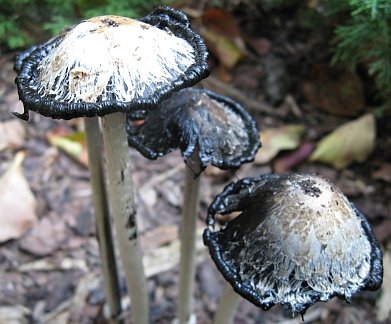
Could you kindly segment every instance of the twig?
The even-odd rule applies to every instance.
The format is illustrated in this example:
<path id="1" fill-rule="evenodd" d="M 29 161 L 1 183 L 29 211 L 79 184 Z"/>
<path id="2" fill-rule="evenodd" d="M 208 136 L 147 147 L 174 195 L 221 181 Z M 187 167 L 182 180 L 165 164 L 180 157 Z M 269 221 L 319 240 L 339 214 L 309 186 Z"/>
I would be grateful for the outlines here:
<path id="1" fill-rule="evenodd" d="M 259 101 L 249 98 L 243 93 L 239 90 L 228 84 L 223 83 L 211 75 L 210 77 L 200 82 L 203 87 L 210 89 L 214 91 L 232 98 L 242 104 L 247 109 L 257 113 L 261 112 L 272 116 L 276 115 L 276 111 L 273 107 Z"/>

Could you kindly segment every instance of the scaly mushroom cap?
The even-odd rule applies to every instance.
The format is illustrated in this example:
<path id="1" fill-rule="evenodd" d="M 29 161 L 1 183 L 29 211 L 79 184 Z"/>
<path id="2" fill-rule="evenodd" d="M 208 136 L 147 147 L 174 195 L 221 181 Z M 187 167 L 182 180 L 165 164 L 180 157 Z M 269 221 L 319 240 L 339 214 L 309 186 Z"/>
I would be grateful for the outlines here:
<path id="1" fill-rule="evenodd" d="M 46 116 L 65 119 L 84 116 L 91 117 L 116 112 L 128 112 L 138 109 L 148 109 L 155 108 L 161 100 L 169 96 L 172 92 L 194 84 L 208 75 L 207 52 L 203 40 L 191 30 L 187 17 L 182 13 L 171 8 L 162 7 L 140 20 L 116 16 L 101 16 L 86 20 L 45 43 L 23 53 L 16 58 L 15 69 L 19 74 L 16 80 L 19 96 L 25 106 L 25 113 L 18 116 L 27 119 L 29 110 L 36 111 Z"/>
<path id="2" fill-rule="evenodd" d="M 135 148 L 149 159 L 155 159 L 175 149 L 179 148 L 186 159 L 192 159 L 193 153 L 197 153 L 201 171 L 210 163 L 222 169 L 237 168 L 244 163 L 252 161 L 260 145 L 258 132 L 255 121 L 242 106 L 228 98 L 205 89 L 186 88 L 174 94 L 163 102 L 158 110 L 142 114 L 138 112 L 129 116 L 129 119 L 145 117 L 144 123 L 138 126 L 134 125 L 129 121 L 127 130 L 129 145 Z"/>
<path id="3" fill-rule="evenodd" d="M 378 289 L 382 282 L 382 257 L 381 252 L 367 220 L 348 200 L 337 187 L 315 175 L 279 175 L 262 176 L 254 179 L 249 178 L 228 185 L 210 206 L 207 220 L 208 228 L 204 233 L 204 240 L 216 265 L 235 290 L 239 294 L 265 310 L 269 309 L 276 304 L 282 304 L 288 307 L 292 312 L 304 314 L 308 307 L 318 301 L 327 301 L 334 296 L 344 297 L 348 302 L 352 295 L 363 289 L 374 290 Z M 229 213 L 240 210 L 240 215 L 232 220 L 219 230 L 215 229 L 215 215 Z"/>

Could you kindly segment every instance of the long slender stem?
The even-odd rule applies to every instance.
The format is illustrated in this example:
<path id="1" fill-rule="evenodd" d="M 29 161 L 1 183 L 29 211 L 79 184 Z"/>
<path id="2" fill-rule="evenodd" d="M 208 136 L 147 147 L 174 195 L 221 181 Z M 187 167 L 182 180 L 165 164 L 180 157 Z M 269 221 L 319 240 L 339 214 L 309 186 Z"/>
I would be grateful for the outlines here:
<path id="1" fill-rule="evenodd" d="M 121 300 L 117 268 L 115 256 L 115 251 L 112 238 L 111 226 L 110 222 L 103 168 L 103 152 L 102 135 L 100 131 L 98 116 L 93 118 L 84 118 L 89 162 L 90 182 L 91 182 L 97 231 L 97 235 L 100 251 L 104 286 L 110 311 L 110 318 L 112 323 L 119 323 L 117 319 L 121 312 Z"/>
<path id="2" fill-rule="evenodd" d="M 138 237 L 134 205 L 134 200 L 127 135 L 125 129 L 126 116 L 122 113 L 113 113 L 103 117 L 103 133 L 108 182 L 109 204 L 113 219 L 119 245 L 119 250 L 124 269 L 126 282 L 132 305 L 132 310 L 133 322 L 137 324 L 145 324 L 149 323 L 149 308 L 147 290 L 147 284 L 142 259 L 142 253 Z"/>
<path id="3" fill-rule="evenodd" d="M 195 263 L 195 251 L 197 222 L 197 218 L 199 206 L 199 199 L 200 177 L 194 178 L 194 174 L 190 167 L 186 166 L 185 168 L 184 181 L 184 198 L 182 219 L 180 235 L 180 240 L 181 244 L 180 249 L 180 267 L 179 290 L 178 315 L 178 320 L 180 324 L 186 324 L 191 323 L 193 319 L 192 317 L 194 297 Z"/>
<path id="4" fill-rule="evenodd" d="M 226 283 L 222 294 L 220 298 L 220 301 L 214 317 L 214 324 L 229 324 L 233 323 L 234 318 L 241 299 L 241 298 L 233 289 L 229 283 Z"/>

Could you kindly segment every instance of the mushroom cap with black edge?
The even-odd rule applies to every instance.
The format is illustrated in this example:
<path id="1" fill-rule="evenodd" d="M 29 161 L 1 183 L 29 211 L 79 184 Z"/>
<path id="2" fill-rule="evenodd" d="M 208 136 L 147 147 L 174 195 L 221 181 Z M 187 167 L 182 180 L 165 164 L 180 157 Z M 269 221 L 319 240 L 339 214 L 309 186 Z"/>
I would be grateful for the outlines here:
<path id="1" fill-rule="evenodd" d="M 129 114 L 127 128 L 129 145 L 135 148 L 150 160 L 163 156 L 171 151 L 179 148 L 187 161 L 195 158 L 193 154 L 197 155 L 195 160 L 199 165 L 201 172 L 209 163 L 222 169 L 238 168 L 241 164 L 252 161 L 260 145 L 259 134 L 255 121 L 243 107 L 229 98 L 206 89 L 187 88 L 175 93 L 169 98 L 162 102 L 158 110 L 147 112 L 137 112 Z M 132 119 L 144 118 L 142 125 L 133 124 Z"/>
<path id="2" fill-rule="evenodd" d="M 337 296 L 349 301 L 353 295 L 362 290 L 376 290 L 381 286 L 383 273 L 382 254 L 371 228 L 366 218 L 346 197 L 338 188 L 323 178 L 313 175 L 283 174 L 285 175 L 266 175 L 255 178 L 248 178 L 227 185 L 223 192 L 218 195 L 208 209 L 207 223 L 208 227 L 203 234 L 204 241 L 217 267 L 238 294 L 266 311 L 276 304 L 285 305 L 294 315 L 299 313 L 303 315 L 310 306 L 319 301 L 327 302 L 331 298 Z M 234 212 L 240 212 L 239 216 L 218 227 L 215 215 L 227 215 Z"/>
<path id="3" fill-rule="evenodd" d="M 24 61 L 40 46 L 36 45 L 33 45 L 35 46 L 32 46 L 26 50 L 18 53 L 15 55 L 14 62 L 14 71 L 18 73 L 19 73 L 22 67 Z"/>
<path id="4" fill-rule="evenodd" d="M 139 20 L 116 16 L 101 16 L 85 20 L 48 41 L 16 56 L 15 69 L 18 73 L 16 80 L 19 96 L 24 105 L 24 113 L 15 115 L 24 119 L 28 119 L 29 110 L 35 111 L 45 116 L 60 119 L 70 119 L 76 117 L 94 117 L 116 112 L 129 112 L 139 109 L 153 109 L 164 99 L 170 96 L 172 92 L 193 85 L 209 74 L 207 59 L 207 50 L 204 42 L 200 36 L 191 30 L 189 21 L 184 13 L 169 7 L 161 7 Z"/>

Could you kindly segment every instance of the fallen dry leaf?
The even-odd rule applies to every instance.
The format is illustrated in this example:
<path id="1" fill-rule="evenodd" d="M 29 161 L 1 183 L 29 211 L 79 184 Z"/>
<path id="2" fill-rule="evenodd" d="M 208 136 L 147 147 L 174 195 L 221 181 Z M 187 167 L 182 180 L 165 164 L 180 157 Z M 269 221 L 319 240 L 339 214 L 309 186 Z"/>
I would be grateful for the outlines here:
<path id="1" fill-rule="evenodd" d="M 204 28 L 200 32 L 203 37 L 206 41 L 211 52 L 218 58 L 220 62 L 224 67 L 228 69 L 232 69 L 239 61 L 243 57 L 244 53 L 232 40 L 213 31 L 210 31 Z"/>
<path id="2" fill-rule="evenodd" d="M 180 256 L 180 243 L 179 239 L 175 239 L 166 244 L 157 248 L 146 251 L 144 255 L 143 261 L 147 278 L 162 272 L 167 271 L 173 268 L 179 264 Z M 203 228 L 197 228 L 196 239 L 196 253 L 197 257 L 204 258 L 207 254 L 207 250 L 203 243 L 202 238 Z"/>
<path id="3" fill-rule="evenodd" d="M 284 155 L 276 159 L 273 164 L 273 168 L 274 172 L 279 173 L 283 173 L 288 171 L 297 165 L 306 160 L 313 150 L 315 145 L 314 143 L 310 142 L 304 142 L 306 143 L 301 143 L 299 147 L 295 150 Z"/>
<path id="4" fill-rule="evenodd" d="M 342 169 L 354 162 L 363 162 L 373 150 L 375 146 L 376 127 L 374 115 L 369 113 L 357 119 L 346 123 L 345 123 L 323 138 L 318 144 L 315 150 L 311 155 L 309 159 L 311 162 L 317 161 L 329 164 L 338 169 Z"/>
<path id="5" fill-rule="evenodd" d="M 262 147 L 258 151 L 255 158 L 254 162 L 260 164 L 265 164 L 271 161 L 280 151 L 285 150 L 291 150 L 296 148 L 299 146 L 304 129 L 304 125 L 287 125 L 277 128 L 266 128 L 260 132 Z"/>
<path id="6" fill-rule="evenodd" d="M 271 48 L 271 41 L 265 38 L 255 38 L 249 40 L 251 46 L 259 56 L 265 56 L 269 53 Z"/>
<path id="7" fill-rule="evenodd" d="M 42 258 L 35 260 L 31 262 L 25 263 L 18 266 L 18 271 L 22 272 L 39 271 L 47 272 L 50 271 L 59 271 L 72 270 L 76 269 L 85 272 L 87 272 L 89 269 L 87 265 L 87 261 L 83 259 L 77 259 L 65 257 L 57 259 L 54 259 L 50 257 Z"/>
<path id="8" fill-rule="evenodd" d="M 389 219 L 385 219 L 379 224 L 378 224 L 373 228 L 376 239 L 380 242 L 387 241 L 390 237 L 391 239 L 391 220 Z"/>
<path id="9" fill-rule="evenodd" d="M 217 32 L 221 35 L 228 37 L 234 40 L 241 38 L 241 33 L 240 28 L 236 21 L 235 17 L 231 15 L 228 11 L 218 8 L 211 8 L 204 11 L 201 16 L 202 20 L 202 24 L 209 29 Z"/>
<path id="10" fill-rule="evenodd" d="M 207 43 L 209 49 L 219 60 L 224 67 L 231 70 L 239 61 L 239 60 L 245 56 L 245 46 L 240 34 L 240 29 L 233 16 L 223 9 L 209 9 L 202 13 L 202 27 L 199 29 L 201 34 Z"/>
<path id="11" fill-rule="evenodd" d="M 75 292 L 72 297 L 64 301 L 54 309 L 54 310 L 40 318 L 41 323 L 52 323 L 61 324 L 70 323 L 70 315 L 75 312 L 75 309 L 80 309 L 81 312 L 85 305 L 92 290 L 99 289 L 99 285 L 102 279 L 100 271 L 93 272 L 89 271 L 81 277 L 76 286 Z M 149 278 L 158 274 L 172 269 L 178 266 L 179 262 L 180 243 L 178 239 L 172 237 L 172 240 L 171 240 L 162 246 L 151 249 L 147 249 L 144 254 L 143 261 L 145 268 L 146 277 Z M 207 257 L 207 250 L 203 244 L 202 239 L 203 228 L 198 228 L 197 231 L 196 250 L 197 260 L 203 259 Z M 129 307 L 130 301 L 128 296 L 125 296 L 121 302 L 124 308 L 125 309 Z M 72 312 L 68 311 L 71 307 Z"/>
<path id="12" fill-rule="evenodd" d="M 34 255 L 41 256 L 49 255 L 58 249 L 63 245 L 67 238 L 66 231 L 66 225 L 62 222 L 57 222 L 47 217 L 41 219 L 37 225 L 33 227 L 32 231 L 27 234 L 20 242 L 19 247 L 23 250 Z"/>
<path id="13" fill-rule="evenodd" d="M 48 140 L 50 144 L 58 148 L 76 161 L 84 166 L 88 167 L 88 155 L 86 145 L 85 132 L 76 132 L 69 134 L 64 135 L 62 134 L 57 134 L 50 131 L 47 135 Z"/>
<path id="14" fill-rule="evenodd" d="M 26 324 L 30 322 L 31 318 L 31 312 L 28 308 L 21 305 L 15 305 L 11 306 L 0 306 L 0 323 L 5 324 Z"/>
<path id="15" fill-rule="evenodd" d="M 387 182 L 391 182 L 391 163 L 386 162 L 382 162 L 377 170 L 372 172 L 372 175 L 373 179 L 386 181 Z"/>
<path id="16" fill-rule="evenodd" d="M 0 181 L 0 242 L 4 242 L 11 239 L 15 239 L 21 236 L 37 222 L 37 218 L 35 210 L 36 206 L 35 198 L 31 191 L 29 186 L 23 174 L 21 166 L 25 155 L 23 152 L 19 152 L 15 157 L 13 162 L 7 171 L 1 176 Z"/>
<path id="17" fill-rule="evenodd" d="M 150 250 L 164 245 L 178 238 L 178 226 L 174 225 L 163 225 L 158 227 L 144 233 L 140 238 L 142 247 L 146 250 Z"/>
<path id="18" fill-rule="evenodd" d="M 363 109 L 365 104 L 363 87 L 361 79 L 354 72 L 338 67 L 323 64 L 319 64 L 314 67 L 312 78 L 303 84 L 303 91 L 304 95 L 307 99 L 314 107 L 319 108 L 329 113 L 341 116 L 355 116 Z"/>
<path id="19" fill-rule="evenodd" d="M 26 133 L 25 127 L 21 121 L 16 119 L 0 123 L 0 151 L 7 149 L 17 149 L 22 147 L 23 143 Z"/>
<path id="20" fill-rule="evenodd" d="M 61 324 L 65 324 L 75 322 L 70 319 L 73 314 L 77 311 L 82 311 L 86 305 L 88 297 L 91 291 L 98 288 L 101 281 L 101 272 L 98 273 L 89 271 L 82 276 L 76 285 L 74 294 L 70 298 L 65 300 L 49 313 L 45 313 L 40 319 L 40 323 L 47 324 L 52 323 Z M 69 312 L 71 308 L 72 312 Z"/>

